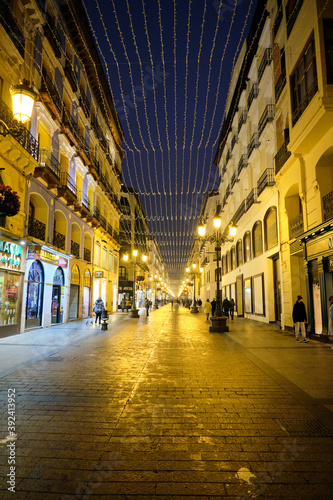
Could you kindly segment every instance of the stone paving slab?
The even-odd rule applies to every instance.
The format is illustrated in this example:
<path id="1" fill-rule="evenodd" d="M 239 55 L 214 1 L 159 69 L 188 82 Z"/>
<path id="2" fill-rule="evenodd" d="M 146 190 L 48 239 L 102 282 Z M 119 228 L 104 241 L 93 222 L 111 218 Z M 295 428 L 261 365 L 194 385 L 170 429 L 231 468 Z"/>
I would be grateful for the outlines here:
<path id="1" fill-rule="evenodd" d="M 0 379 L 0 399 L 2 406 L 0 422 L 0 461 L 1 469 L 0 498 L 13 498 L 5 479 L 9 469 L 7 390 L 15 388 L 15 498 L 22 499 L 162 499 L 275 498 L 319 499 L 333 498 L 333 416 L 329 409 L 332 380 L 328 380 L 332 363 L 331 350 L 311 342 L 296 351 L 293 337 L 239 318 L 233 322 L 227 335 L 210 334 L 203 314 L 194 315 L 184 308 L 171 309 L 167 306 L 137 320 L 113 321 L 110 331 L 83 336 L 78 342 L 73 329 L 73 342 L 29 365 L 7 374 Z M 313 388 L 307 393 L 302 383 L 298 383 L 300 372 L 309 370 L 309 352 L 314 352 L 315 364 L 321 363 L 321 370 L 314 368 L 318 387 L 318 398 Z M 274 361 L 272 351 L 280 358 Z"/>

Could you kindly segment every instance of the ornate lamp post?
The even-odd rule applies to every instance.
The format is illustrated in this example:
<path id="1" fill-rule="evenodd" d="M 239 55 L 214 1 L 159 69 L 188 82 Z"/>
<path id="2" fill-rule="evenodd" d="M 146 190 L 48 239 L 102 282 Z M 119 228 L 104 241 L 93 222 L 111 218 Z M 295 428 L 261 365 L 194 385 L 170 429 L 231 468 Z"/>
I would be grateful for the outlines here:
<path id="1" fill-rule="evenodd" d="M 197 264 L 193 263 L 192 266 L 192 271 L 190 268 L 186 268 L 186 272 L 189 273 L 193 274 L 193 304 L 191 308 L 191 313 L 198 313 L 199 311 L 199 309 L 197 305 L 196 296 L 196 276 L 201 273 L 201 269 L 202 268 L 198 269 Z"/>
<path id="2" fill-rule="evenodd" d="M 226 242 L 231 242 L 236 234 L 237 230 L 236 226 L 232 225 L 229 226 L 229 238 L 226 236 L 220 233 L 221 223 L 221 218 L 216 211 L 213 221 L 216 233 L 204 239 L 206 229 L 204 224 L 200 223 L 197 228 L 199 237 L 205 241 L 214 242 L 216 243 L 215 249 L 216 253 L 217 268 L 216 275 L 217 288 L 216 289 L 216 308 L 214 314 L 211 318 L 212 324 L 209 328 L 209 332 L 222 332 L 229 331 L 229 327 L 226 324 L 227 317 L 222 315 L 222 308 L 220 292 L 220 258 L 221 246 Z"/>
<path id="3" fill-rule="evenodd" d="M 19 122 L 19 126 L 8 126 L 6 122 L 0 119 L 0 135 L 6 136 L 9 133 L 14 136 L 20 134 L 22 125 L 26 122 L 31 119 L 32 112 L 34 103 L 36 99 L 37 95 L 33 90 L 27 83 L 28 82 L 23 82 L 22 84 L 12 87 L 11 91 L 13 111 L 13 118 Z"/>

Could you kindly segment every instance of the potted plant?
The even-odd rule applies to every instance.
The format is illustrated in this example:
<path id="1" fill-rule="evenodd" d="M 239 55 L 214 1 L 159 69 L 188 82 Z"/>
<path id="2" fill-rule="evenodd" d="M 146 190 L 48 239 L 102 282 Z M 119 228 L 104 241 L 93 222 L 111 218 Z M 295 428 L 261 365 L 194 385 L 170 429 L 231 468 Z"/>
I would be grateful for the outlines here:
<path id="1" fill-rule="evenodd" d="M 10 217 L 14 216 L 19 212 L 20 208 L 20 199 L 17 193 L 9 186 L 5 186 L 4 184 L 0 184 L 0 215 L 4 216 L 8 216 Z"/>

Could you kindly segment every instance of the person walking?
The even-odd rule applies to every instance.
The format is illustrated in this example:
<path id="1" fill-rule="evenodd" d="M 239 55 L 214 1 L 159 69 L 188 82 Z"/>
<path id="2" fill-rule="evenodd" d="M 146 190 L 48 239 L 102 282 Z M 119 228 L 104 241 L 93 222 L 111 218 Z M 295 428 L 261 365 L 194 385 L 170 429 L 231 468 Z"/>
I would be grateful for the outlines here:
<path id="1" fill-rule="evenodd" d="M 295 324 L 295 331 L 296 341 L 300 343 L 299 335 L 299 331 L 301 328 L 301 332 L 303 337 L 303 342 L 309 342 L 309 341 L 306 337 L 305 323 L 307 320 L 307 318 L 305 306 L 303 302 L 303 298 L 299 295 L 298 294 L 297 299 L 297 300 L 294 305 L 292 314 L 293 320 Z"/>
<path id="2" fill-rule="evenodd" d="M 99 324 L 101 324 L 101 319 L 102 313 L 104 309 L 104 303 L 100 296 L 98 297 L 94 304 L 93 311 L 94 312 L 96 316 L 95 321 L 95 325 L 97 322 L 97 320 L 99 320 Z"/>
<path id="3" fill-rule="evenodd" d="M 206 313 L 207 321 L 209 320 L 209 317 L 212 313 L 212 304 L 210 303 L 208 297 L 207 299 L 204 306 L 204 312 Z"/>
<path id="4" fill-rule="evenodd" d="M 146 316 L 149 316 L 149 312 L 150 302 L 148 299 L 149 298 L 146 298 L 144 304 L 146 311 Z"/>
<path id="5" fill-rule="evenodd" d="M 216 308 L 216 302 L 214 297 L 212 301 L 211 300 L 212 315 L 213 316 L 214 316 Z"/>
<path id="6" fill-rule="evenodd" d="M 230 301 L 230 316 L 233 321 L 234 318 L 234 313 L 235 303 L 233 298 L 231 298 Z"/>
<path id="7" fill-rule="evenodd" d="M 229 301 L 227 297 L 226 296 L 223 302 L 223 308 L 225 316 L 229 317 L 230 302 Z"/>
<path id="8" fill-rule="evenodd" d="M 126 311 L 128 312 L 131 306 L 131 302 L 128 298 L 126 301 Z"/>
<path id="9" fill-rule="evenodd" d="M 333 296 L 330 296 L 329 299 L 329 305 L 330 303 L 328 314 L 328 334 L 329 336 L 333 336 Z"/>

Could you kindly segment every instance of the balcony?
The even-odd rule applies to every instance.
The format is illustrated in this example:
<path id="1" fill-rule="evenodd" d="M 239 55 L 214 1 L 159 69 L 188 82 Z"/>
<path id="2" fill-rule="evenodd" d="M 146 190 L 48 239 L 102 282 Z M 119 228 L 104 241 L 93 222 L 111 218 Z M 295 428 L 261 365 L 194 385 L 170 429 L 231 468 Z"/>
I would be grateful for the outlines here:
<path id="1" fill-rule="evenodd" d="M 67 58 L 66 59 L 64 71 L 65 76 L 70 84 L 73 92 L 76 92 L 78 88 L 76 75 L 75 74 L 72 65 L 71 61 Z"/>
<path id="2" fill-rule="evenodd" d="M 79 136 L 78 138 L 78 142 L 76 147 L 77 155 L 81 158 L 83 162 L 86 166 L 90 167 L 91 163 L 90 156 L 90 151 L 89 147 L 84 138 Z M 90 173 L 90 169 L 89 167 L 89 171 Z"/>
<path id="3" fill-rule="evenodd" d="M 61 234 L 55 230 L 53 232 L 53 245 L 57 248 L 63 250 L 65 250 L 65 245 L 66 239 L 65 235 Z"/>
<path id="4" fill-rule="evenodd" d="M 93 177 L 95 181 L 99 181 L 98 180 L 101 174 L 101 168 L 99 162 L 95 159 L 93 159 L 93 160 L 89 167 L 89 172 Z"/>
<path id="5" fill-rule="evenodd" d="M 105 153 L 108 153 L 109 151 L 109 147 L 107 139 L 102 135 L 99 140 L 100 140 L 100 144 Z"/>
<path id="6" fill-rule="evenodd" d="M 238 135 L 241 129 L 243 124 L 246 123 L 247 117 L 247 112 L 248 111 L 244 110 L 240 113 L 238 125 Z"/>
<path id="7" fill-rule="evenodd" d="M 243 154 L 240 159 L 239 163 L 238 164 L 238 176 L 239 176 L 243 168 L 247 167 L 248 165 L 248 158 L 247 154 Z"/>
<path id="8" fill-rule="evenodd" d="M 9 6 L 9 2 L 4 0 L 0 0 L 0 24 L 2 24 L 6 33 L 9 37 L 23 59 L 24 59 L 25 39 L 22 31 L 20 27 L 16 22 L 13 16 L 11 8 Z"/>
<path id="9" fill-rule="evenodd" d="M 81 191 L 80 191 L 78 192 L 77 193 L 77 199 L 75 203 L 74 204 L 74 211 L 76 212 L 80 212 L 81 217 L 83 218 L 87 217 L 90 213 L 90 202 L 86 194 Z"/>
<path id="10" fill-rule="evenodd" d="M 293 126 L 294 126 L 301 116 L 318 90 L 318 82 L 319 81 L 315 80 L 309 90 L 303 98 L 302 100 L 292 113 L 292 122 Z"/>
<path id="11" fill-rule="evenodd" d="M 90 114 L 90 103 L 87 98 L 86 94 L 81 88 L 80 92 L 79 101 L 80 105 L 84 112 L 87 118 L 89 118 Z"/>
<path id="12" fill-rule="evenodd" d="M 13 115 L 11 110 L 2 102 L 0 100 L 0 118 L 6 123 L 9 128 L 13 128 L 17 127 L 17 133 L 14 135 L 9 132 L 9 133 L 36 161 L 38 161 L 39 155 L 39 144 L 37 140 L 30 133 L 24 126 L 19 126 L 17 121 L 13 119 Z"/>
<path id="13" fill-rule="evenodd" d="M 248 196 L 247 195 L 246 202 L 246 210 L 247 212 L 254 203 L 258 203 L 257 198 L 257 188 L 253 188 Z"/>
<path id="14" fill-rule="evenodd" d="M 77 125 L 73 119 L 70 113 L 66 110 L 64 110 L 62 118 L 62 122 L 60 128 L 60 133 L 64 134 L 67 138 L 72 146 L 76 146 L 78 142 L 77 135 Z"/>
<path id="15" fill-rule="evenodd" d="M 35 178 L 42 178 L 46 182 L 48 189 L 52 189 L 60 185 L 60 165 L 57 159 L 52 155 L 48 149 L 44 148 L 40 148 L 39 161 L 39 165 L 35 168 L 34 175 Z"/>
<path id="16" fill-rule="evenodd" d="M 278 11 L 273 27 L 273 37 L 275 38 L 278 32 L 283 16 L 282 4 L 281 4 Z"/>
<path id="17" fill-rule="evenodd" d="M 103 133 L 97 119 L 97 117 L 95 117 L 94 120 L 92 120 L 91 124 L 96 136 L 99 141 L 101 141 L 103 137 Z"/>
<path id="18" fill-rule="evenodd" d="M 284 70 L 280 75 L 277 82 L 275 86 L 275 102 L 277 102 L 282 93 L 283 90 L 286 84 L 286 71 Z"/>
<path id="19" fill-rule="evenodd" d="M 260 83 L 261 80 L 265 71 L 266 67 L 269 66 L 272 60 L 272 49 L 270 48 L 266 48 L 265 50 L 259 66 L 258 75 L 258 82 Z"/>
<path id="20" fill-rule="evenodd" d="M 248 157 L 249 159 L 254 149 L 259 147 L 260 145 L 258 134 L 259 133 L 254 133 L 248 146 Z"/>
<path id="21" fill-rule="evenodd" d="M 87 222 L 91 223 L 92 227 L 94 227 L 94 228 L 100 225 L 100 220 L 101 214 L 100 216 L 100 211 L 97 207 L 93 207 L 92 211 L 90 213 L 87 217 Z"/>
<path id="22" fill-rule="evenodd" d="M 61 57 L 61 40 L 56 28 L 55 24 L 52 18 L 49 14 L 46 14 L 46 23 L 43 27 L 45 36 L 48 40 L 53 50 L 56 57 L 59 58 Z"/>
<path id="23" fill-rule="evenodd" d="M 234 172 L 231 179 L 231 188 L 233 188 L 236 182 L 239 182 L 238 176 L 236 172 Z"/>
<path id="24" fill-rule="evenodd" d="M 42 241 L 46 241 L 46 224 L 43 223 L 35 218 L 29 217 L 28 222 L 28 236 L 30 236 L 38 239 Z"/>
<path id="25" fill-rule="evenodd" d="M 259 179 L 257 183 L 257 196 L 259 196 L 263 191 L 266 187 L 275 185 L 274 173 L 274 169 L 272 168 L 267 168 L 263 173 Z"/>
<path id="26" fill-rule="evenodd" d="M 292 239 L 298 236 L 304 232 L 303 213 L 299 214 L 294 218 L 289 221 L 289 238 Z"/>
<path id="27" fill-rule="evenodd" d="M 333 217 L 333 190 L 326 195 L 322 197 L 323 206 L 323 210 L 324 220 L 325 221 Z"/>
<path id="28" fill-rule="evenodd" d="M 243 200 L 242 202 L 236 211 L 230 223 L 237 224 L 238 222 L 241 218 L 246 212 L 246 200 Z"/>
<path id="29" fill-rule="evenodd" d="M 229 184 L 226 189 L 225 198 L 226 201 L 227 199 L 230 195 L 232 193 L 231 189 L 230 184 Z"/>
<path id="30" fill-rule="evenodd" d="M 58 197 L 63 197 L 66 201 L 68 206 L 72 205 L 76 202 L 77 198 L 77 193 L 76 186 L 75 182 L 69 174 L 65 172 L 61 172 L 60 175 L 60 186 L 57 187 Z"/>
<path id="31" fill-rule="evenodd" d="M 91 262 L 91 250 L 86 248 L 84 248 L 84 260 L 88 262 Z"/>
<path id="32" fill-rule="evenodd" d="M 115 241 L 119 243 L 119 235 L 115 229 L 114 230 L 110 223 L 107 223 L 107 231 L 108 233 Z"/>
<path id="33" fill-rule="evenodd" d="M 232 138 L 231 143 L 231 151 L 232 151 L 235 145 L 238 141 L 238 135 L 236 132 Z"/>
<path id="34" fill-rule="evenodd" d="M 303 2 L 303 0 L 296 0 L 292 6 L 292 10 L 289 14 L 289 16 L 287 13 L 287 21 L 286 19 L 287 25 L 287 36 L 288 38 L 296 21 L 299 13 L 301 9 Z"/>
<path id="35" fill-rule="evenodd" d="M 51 78 L 45 73 L 43 73 L 42 78 L 42 82 L 40 92 L 40 96 L 43 101 L 50 112 L 53 119 L 60 119 L 62 114 L 62 103 L 60 95 L 58 91 L 52 82 Z"/>
<path id="36" fill-rule="evenodd" d="M 248 110 L 249 110 L 254 99 L 258 97 L 259 89 L 258 84 L 256 83 L 254 83 L 249 94 L 247 101 L 247 106 Z"/>
<path id="37" fill-rule="evenodd" d="M 289 142 L 289 139 L 287 142 L 283 143 L 282 147 L 279 150 L 274 158 L 275 162 L 275 174 L 277 174 L 286 162 L 291 155 L 291 151 L 288 151 L 287 146 Z"/>
<path id="38" fill-rule="evenodd" d="M 107 233 L 107 222 L 105 217 L 101 215 L 100 214 L 99 221 L 101 226 Z"/>
<path id="39" fill-rule="evenodd" d="M 266 105 L 265 109 L 261 117 L 260 118 L 258 126 L 258 137 L 259 135 L 259 138 L 267 124 L 268 123 L 273 121 L 274 119 L 274 106 L 273 104 L 269 104 L 267 105 Z"/>
<path id="40" fill-rule="evenodd" d="M 71 241 L 71 253 L 74 257 L 79 258 L 80 258 L 80 244 L 72 240 Z"/>

